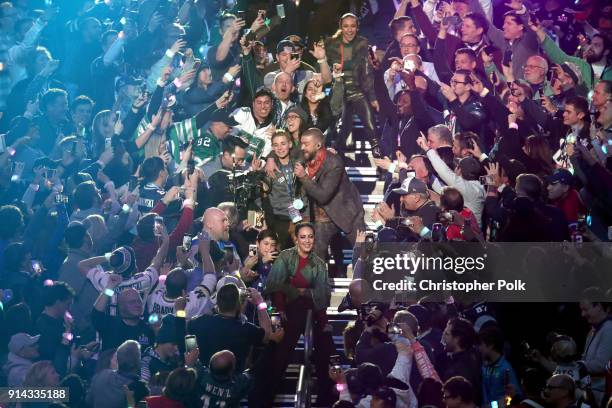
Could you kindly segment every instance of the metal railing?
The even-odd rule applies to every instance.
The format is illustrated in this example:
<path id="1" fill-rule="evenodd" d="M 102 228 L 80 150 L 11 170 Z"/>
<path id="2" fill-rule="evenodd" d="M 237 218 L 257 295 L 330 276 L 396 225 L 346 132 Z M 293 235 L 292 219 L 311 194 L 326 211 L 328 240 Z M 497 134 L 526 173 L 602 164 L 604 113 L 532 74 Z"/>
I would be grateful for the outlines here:
<path id="1" fill-rule="evenodd" d="M 307 313 L 306 324 L 304 334 L 304 364 L 300 366 L 299 378 L 296 390 L 295 404 L 296 408 L 310 408 L 311 404 L 311 360 L 313 345 L 313 333 L 312 310 L 308 310 Z"/>

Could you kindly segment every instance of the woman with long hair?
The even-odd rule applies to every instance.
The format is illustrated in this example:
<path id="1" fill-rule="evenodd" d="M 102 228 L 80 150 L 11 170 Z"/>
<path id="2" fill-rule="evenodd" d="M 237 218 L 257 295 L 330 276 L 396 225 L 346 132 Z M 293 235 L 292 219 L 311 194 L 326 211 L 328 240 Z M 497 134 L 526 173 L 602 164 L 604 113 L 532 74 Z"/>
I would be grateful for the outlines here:
<path id="1" fill-rule="evenodd" d="M 552 158 L 552 153 L 547 140 L 541 136 L 531 135 L 525 140 L 523 147 L 523 151 L 526 157 L 519 160 L 524 162 L 528 172 L 535 174 L 542 178 L 549 176 L 554 172 L 555 168 Z"/>
<path id="2" fill-rule="evenodd" d="M 375 157 L 380 157 L 380 147 L 375 133 L 374 120 L 372 109 L 379 111 L 379 106 L 374 89 L 373 70 L 369 57 L 369 47 L 367 39 L 357 35 L 358 29 L 358 19 L 354 14 L 348 13 L 341 16 L 339 29 L 334 36 L 326 40 L 325 45 L 327 57 L 335 72 L 341 72 L 344 92 L 342 117 L 336 146 L 340 152 L 346 148 L 346 139 L 351 131 L 353 123 L 353 115 L 357 114 L 363 124 L 367 140 L 369 140 Z"/>
<path id="3" fill-rule="evenodd" d="M 315 127 L 319 129 L 324 133 L 332 129 L 334 121 L 332 112 L 328 98 L 323 91 L 323 87 L 321 83 L 318 79 L 311 79 L 306 82 L 303 97 L 302 95 L 301 105 L 308 115 L 307 128 Z"/>
<path id="4" fill-rule="evenodd" d="M 331 328 L 327 322 L 326 310 L 331 296 L 326 265 L 324 261 L 314 253 L 315 231 L 311 223 L 300 223 L 295 226 L 295 246 L 282 251 L 273 265 L 267 280 L 264 293 L 272 297 L 273 304 L 279 312 L 284 329 L 284 337 L 278 345 L 272 361 L 272 380 L 276 387 L 280 384 L 289 360 L 289 356 L 294 349 L 299 338 L 305 332 L 308 310 L 312 311 L 312 321 L 314 345 L 314 359 L 318 381 L 319 399 L 333 394 L 333 384 L 328 375 L 329 356 L 335 351 L 331 334 Z M 323 405 L 331 401 L 319 400 Z"/>
<path id="5" fill-rule="evenodd" d="M 95 115 L 92 125 L 91 142 L 89 149 L 89 156 L 96 160 L 111 142 L 112 138 L 114 134 L 115 116 L 111 110 L 102 110 Z"/>
<path id="6" fill-rule="evenodd" d="M 292 146 L 295 148 L 299 148 L 300 142 L 300 137 L 303 132 L 308 128 L 308 117 L 306 112 L 300 105 L 295 105 L 287 110 L 286 115 L 286 124 L 287 130 L 291 138 Z"/>
<path id="7" fill-rule="evenodd" d="M 286 131 L 277 131 L 272 137 L 272 146 L 276 168 L 273 176 L 266 176 L 263 182 L 264 192 L 263 206 L 266 217 L 266 224 L 279 238 L 278 242 L 283 249 L 291 247 L 291 237 L 295 223 L 291 219 L 299 221 L 307 214 L 307 198 L 301 190 L 293 171 L 296 160 L 291 153 L 293 149 L 291 137 Z"/>

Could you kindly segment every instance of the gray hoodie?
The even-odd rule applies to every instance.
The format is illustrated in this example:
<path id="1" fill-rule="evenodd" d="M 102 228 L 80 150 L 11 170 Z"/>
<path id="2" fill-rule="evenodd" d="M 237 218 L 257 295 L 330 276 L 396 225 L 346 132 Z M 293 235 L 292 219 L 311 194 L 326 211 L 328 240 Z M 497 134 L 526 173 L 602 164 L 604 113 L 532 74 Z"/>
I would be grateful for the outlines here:
<path id="1" fill-rule="evenodd" d="M 33 361 L 27 359 L 19 356 L 13 352 L 9 352 L 7 361 L 3 367 L 3 369 L 7 377 L 7 385 L 10 387 L 16 387 L 21 386 L 29 369 L 33 365 Z"/>

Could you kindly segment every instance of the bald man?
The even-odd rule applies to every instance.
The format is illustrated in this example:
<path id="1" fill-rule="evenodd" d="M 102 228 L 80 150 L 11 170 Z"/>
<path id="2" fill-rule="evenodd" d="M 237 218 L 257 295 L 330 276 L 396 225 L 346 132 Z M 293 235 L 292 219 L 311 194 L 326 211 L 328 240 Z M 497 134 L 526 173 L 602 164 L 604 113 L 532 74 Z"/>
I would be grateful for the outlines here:
<path id="1" fill-rule="evenodd" d="M 251 383 L 251 377 L 248 370 L 241 373 L 235 373 L 236 360 L 234 354 L 228 350 L 222 350 L 212 355 L 209 364 L 209 368 L 203 367 L 200 378 L 202 386 L 204 392 L 202 398 L 205 407 L 215 407 L 219 406 L 234 407 L 240 406 L 240 400 L 246 396 L 249 390 Z"/>
<path id="2" fill-rule="evenodd" d="M 108 295 L 116 290 L 121 280 L 120 275 L 111 275 L 108 280 L 105 290 L 101 292 L 96 301 L 92 313 L 92 323 L 95 329 L 100 333 L 101 341 L 101 350 L 105 350 L 118 347 L 122 343 L 127 340 L 135 340 L 139 342 L 143 348 L 153 345 L 154 334 L 150 326 L 142 320 L 143 308 L 144 303 L 138 291 L 134 288 L 126 288 L 119 293 L 117 297 L 119 315 L 111 315 L 107 312 L 110 300 L 112 296 Z"/>
<path id="3" fill-rule="evenodd" d="M 575 383 L 572 377 L 566 374 L 558 374 L 552 376 L 548 379 L 543 391 L 542 392 L 542 399 L 552 408 L 566 408 L 575 406 Z"/>
<path id="4" fill-rule="evenodd" d="M 372 296 L 372 288 L 369 282 L 363 279 L 359 278 L 355 279 L 349 284 L 348 293 L 342 300 L 340 305 L 338 307 L 338 311 L 342 312 L 345 310 L 351 310 L 358 309 L 361 304 L 366 303 L 371 300 Z"/>
<path id="5" fill-rule="evenodd" d="M 210 240 L 221 241 L 229 241 L 229 236 L 230 222 L 225 212 L 216 207 L 211 207 L 204 212 L 203 219 L 203 227 L 202 231 L 203 235 L 208 236 Z"/>

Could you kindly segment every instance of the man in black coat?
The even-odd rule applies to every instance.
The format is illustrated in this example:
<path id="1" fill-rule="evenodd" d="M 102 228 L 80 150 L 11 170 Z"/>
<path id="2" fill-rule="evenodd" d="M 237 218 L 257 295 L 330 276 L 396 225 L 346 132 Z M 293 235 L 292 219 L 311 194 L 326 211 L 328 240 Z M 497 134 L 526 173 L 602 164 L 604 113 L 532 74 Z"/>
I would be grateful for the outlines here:
<path id="1" fill-rule="evenodd" d="M 316 233 L 315 252 L 322 260 L 326 258 L 327 248 L 332 238 L 341 231 L 345 233 L 350 242 L 354 246 L 357 230 L 365 231 L 364 211 L 360 195 L 356 187 L 349 179 L 342 160 L 339 156 L 326 150 L 325 145 L 325 138 L 322 132 L 316 128 L 310 128 L 301 135 L 301 149 L 306 163 L 297 163 L 294 170 L 309 198 L 310 210 L 310 221 L 314 223 Z"/>

